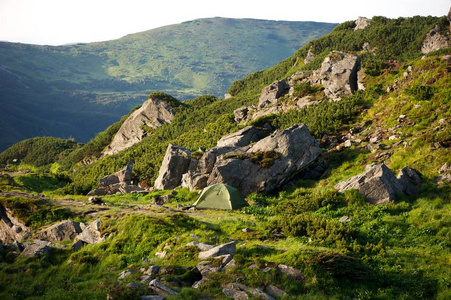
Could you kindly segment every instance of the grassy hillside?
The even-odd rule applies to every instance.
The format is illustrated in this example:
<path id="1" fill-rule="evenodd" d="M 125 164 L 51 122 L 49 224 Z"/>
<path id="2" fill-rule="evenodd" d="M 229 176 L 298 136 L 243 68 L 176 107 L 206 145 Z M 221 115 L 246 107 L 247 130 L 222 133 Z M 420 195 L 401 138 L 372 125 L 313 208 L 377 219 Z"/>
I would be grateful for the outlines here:
<path id="1" fill-rule="evenodd" d="M 0 190 L 45 193 L 51 199 L 43 201 L 22 195 L 9 196 L 0 192 L 0 203 L 17 212 L 23 221 L 39 228 L 65 218 L 86 222 L 101 218 L 101 232 L 108 235 L 104 242 L 73 251 L 69 247 L 53 248 L 48 257 L 26 258 L 15 255 L 11 249 L 0 250 L 0 299 L 32 298 L 61 299 L 83 298 L 98 299 L 136 299 L 152 292 L 146 283 L 142 283 L 133 288 L 126 284 L 140 282 L 143 271 L 153 265 L 162 266 L 157 278 L 180 293 L 167 299 L 228 299 L 222 291 L 227 284 L 238 283 L 265 291 L 271 283 L 289 294 L 277 299 L 450 299 L 451 292 L 451 182 L 439 181 L 439 169 L 451 160 L 451 48 L 422 56 L 419 47 L 421 39 L 435 24 L 445 22 L 442 18 L 414 18 L 391 20 L 375 16 L 370 26 L 360 31 L 353 31 L 354 22 L 344 23 L 327 35 L 298 50 L 294 56 L 271 68 L 251 75 L 233 84 L 231 89 L 235 96 L 227 101 L 208 94 L 183 102 L 171 124 L 166 124 L 136 145 L 115 155 L 98 159 L 99 151 L 109 141 L 121 123 L 113 124 L 89 143 L 76 149 L 52 165 L 53 174 L 19 172 L 28 166 L 19 165 L 16 172 L 3 173 L 0 179 Z M 366 88 L 337 102 L 324 101 L 314 106 L 256 120 L 254 124 L 271 123 L 274 128 L 285 128 L 299 122 L 306 123 L 313 135 L 321 141 L 322 153 L 317 163 L 326 169 L 319 180 L 298 179 L 280 190 L 268 195 L 254 193 L 246 196 L 250 206 L 237 211 L 182 211 L 179 207 L 193 204 L 198 194 L 181 188 L 170 191 L 154 191 L 147 195 L 133 194 L 104 196 L 107 206 L 90 205 L 86 196 L 71 195 L 70 199 L 60 193 L 83 193 L 96 186 L 100 177 L 123 168 L 129 159 L 134 161 L 134 175 L 151 184 L 155 177 L 169 142 L 194 150 L 212 147 L 221 136 L 239 129 L 233 118 L 233 109 L 257 103 L 262 86 L 277 79 L 282 79 L 296 71 L 315 69 L 333 47 L 361 55 L 364 67 L 363 82 Z M 353 189 L 340 194 L 333 189 L 335 184 L 362 172 L 367 164 L 383 162 L 396 173 L 405 166 L 419 170 L 423 183 L 417 194 L 379 205 L 371 205 Z M 221 272 L 215 272 L 198 288 L 190 287 L 197 278 L 193 269 L 200 261 L 197 247 L 187 247 L 186 243 L 194 241 L 217 245 L 236 240 L 235 265 Z M 303 275 L 296 277 L 278 271 L 278 263 L 296 267 Z M 168 193 L 173 195 L 165 207 L 152 205 L 155 198 Z M 317 58 L 309 64 L 304 64 L 303 59 L 311 45 Z M 365 40 L 376 48 L 371 56 L 360 48 Z M 398 41 L 401 46 L 377 44 L 382 33 L 386 34 L 382 40 Z M 121 280 L 117 278 L 123 270 L 135 272 Z M 97 161 L 85 166 L 79 161 L 87 158 Z M 343 141 L 350 135 L 352 142 L 348 148 Z M 321 91 L 312 89 L 317 97 Z M 164 258 L 156 254 L 165 251 Z M 213 259 L 212 266 L 220 263 Z"/>
<path id="2" fill-rule="evenodd" d="M 213 94 L 222 97 L 232 82 L 255 71 L 269 67 L 289 56 L 302 45 L 330 31 L 336 24 L 325 23 L 269 21 L 262 20 L 213 18 L 196 20 L 129 35 L 120 39 L 106 42 L 53 47 L 0 42 L 0 103 L 2 107 L 0 114 L 0 129 L 3 133 L 0 139 L 0 151 L 20 140 L 36 136 L 75 137 L 77 141 L 85 142 L 127 113 L 131 108 L 141 103 L 151 91 L 165 91 L 182 100 L 205 94 Z"/>

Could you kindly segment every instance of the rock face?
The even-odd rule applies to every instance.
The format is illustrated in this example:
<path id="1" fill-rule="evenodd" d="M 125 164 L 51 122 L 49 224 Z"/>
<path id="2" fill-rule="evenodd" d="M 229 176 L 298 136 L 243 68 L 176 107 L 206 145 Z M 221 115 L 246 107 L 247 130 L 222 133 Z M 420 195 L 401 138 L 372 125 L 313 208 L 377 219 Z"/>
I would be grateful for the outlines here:
<path id="1" fill-rule="evenodd" d="M 277 100 L 279 98 L 288 92 L 290 87 L 285 80 L 279 80 L 281 81 L 276 81 L 269 85 L 264 88 L 263 89 L 261 95 L 259 99 L 259 107 L 262 107 L 266 105 L 264 104 L 271 103 L 275 103 Z"/>
<path id="2" fill-rule="evenodd" d="M 341 100 L 340 95 L 352 95 L 358 88 L 358 72 L 361 67 L 361 60 L 358 55 L 345 53 L 344 52 L 334 51 L 324 60 L 319 70 L 315 71 L 312 80 L 314 84 L 320 84 L 324 86 L 325 95 L 330 99 L 336 101 Z"/>
<path id="3" fill-rule="evenodd" d="M 318 157 L 321 151 L 316 141 L 310 134 L 306 125 L 298 124 L 284 130 L 276 131 L 268 136 L 268 130 L 248 127 L 225 137 L 218 141 L 217 146 L 206 151 L 199 160 L 190 157 L 186 149 L 181 149 L 172 145 L 167 150 L 155 187 L 160 189 L 167 188 L 174 188 L 180 185 L 190 188 L 191 190 L 204 188 L 208 185 L 219 183 L 226 183 L 240 190 L 242 195 L 246 195 L 252 192 L 269 192 L 283 185 L 302 171 Z"/>
<path id="4" fill-rule="evenodd" d="M 145 137 L 148 135 L 149 130 L 156 129 L 167 123 L 171 123 L 174 117 L 175 112 L 171 104 L 155 97 L 154 98 L 150 98 L 138 109 L 129 116 L 122 125 L 114 137 L 110 145 L 103 152 L 104 155 L 112 155 L 130 147 L 136 143 L 140 142 Z"/>
<path id="5" fill-rule="evenodd" d="M 421 50 L 423 54 L 425 54 L 442 49 L 450 47 L 451 44 L 448 36 L 442 33 L 444 31 L 448 31 L 445 29 L 442 30 L 441 26 L 437 25 L 436 24 L 435 28 L 428 32 L 425 39 L 423 40 Z"/>
<path id="6" fill-rule="evenodd" d="M 339 183 L 335 185 L 335 189 L 341 192 L 350 189 L 356 189 L 365 197 L 367 201 L 373 204 L 380 204 L 392 201 L 399 195 L 404 192 L 409 195 L 411 195 L 417 191 L 421 184 L 421 178 L 417 172 L 410 168 L 406 167 L 400 173 L 399 178 L 396 178 L 391 170 L 384 164 L 372 165 L 367 166 L 364 173 L 354 176 L 347 180 Z"/>
<path id="7" fill-rule="evenodd" d="M 86 195 L 91 196 L 101 196 L 109 194 L 124 193 L 141 192 L 145 192 L 146 190 L 132 183 L 132 171 L 133 163 L 129 160 L 125 168 L 113 174 L 105 176 L 99 180 L 99 188 L 91 191 Z"/>
<path id="8" fill-rule="evenodd" d="M 53 225 L 48 228 L 37 233 L 36 236 L 39 239 L 52 242 L 57 241 L 69 240 L 73 240 L 78 234 L 82 232 L 82 230 L 79 223 L 74 221 L 66 220 Z"/>
<path id="9" fill-rule="evenodd" d="M 191 152 L 187 149 L 175 145 L 169 144 L 166 153 L 159 171 L 159 175 L 154 184 L 155 189 L 172 189 L 180 185 L 182 176 L 188 169 L 190 165 L 191 159 Z"/>
<path id="10" fill-rule="evenodd" d="M 366 28 L 369 24 L 370 26 L 371 21 L 367 18 L 363 17 L 359 17 L 356 21 L 356 28 L 355 26 L 354 30 L 360 30 Z"/>
<path id="11" fill-rule="evenodd" d="M 4 206 L 0 202 L 0 241 L 5 244 L 13 243 L 15 240 L 20 242 L 28 238 L 31 234 L 31 230 L 24 224 L 21 221 L 14 217 L 10 210 Z"/>

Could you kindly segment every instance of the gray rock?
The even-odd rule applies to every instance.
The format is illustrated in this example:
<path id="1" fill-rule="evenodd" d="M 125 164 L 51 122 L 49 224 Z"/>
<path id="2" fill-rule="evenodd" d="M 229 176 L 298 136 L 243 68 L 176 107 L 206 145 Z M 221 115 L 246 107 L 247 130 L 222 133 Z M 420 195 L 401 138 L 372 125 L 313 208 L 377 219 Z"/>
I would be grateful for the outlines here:
<path id="1" fill-rule="evenodd" d="M 119 280 L 123 280 L 124 278 L 129 276 L 135 273 L 135 270 L 131 269 L 128 269 L 123 271 L 119 274 L 118 279 Z"/>
<path id="2" fill-rule="evenodd" d="M 135 289 L 140 288 L 140 284 L 135 282 L 131 282 L 133 283 L 129 283 L 125 286 L 128 288 L 130 288 Z"/>
<path id="3" fill-rule="evenodd" d="M 307 64 L 312 61 L 313 61 L 314 57 L 313 50 L 312 52 L 312 47 L 310 47 L 306 56 L 304 60 L 304 63 Z"/>
<path id="4" fill-rule="evenodd" d="M 246 292 L 229 288 L 223 288 L 223 292 L 226 297 L 231 298 L 235 300 L 243 299 L 247 299 L 249 298 Z"/>
<path id="5" fill-rule="evenodd" d="M 71 249 L 72 247 L 72 251 L 75 251 L 73 252 L 81 250 L 82 248 L 86 243 L 80 240 L 78 240 L 72 245 Z"/>
<path id="6" fill-rule="evenodd" d="M 252 192 L 269 192 L 284 185 L 297 175 L 315 160 L 319 155 L 321 150 L 318 146 L 317 142 L 310 134 L 306 125 L 299 124 L 284 130 L 276 132 L 252 145 L 237 149 L 236 152 L 242 151 L 247 157 L 251 157 L 257 153 L 277 153 L 278 159 L 272 159 L 272 165 L 264 167 L 257 163 L 252 162 L 251 159 L 243 159 L 240 156 L 236 157 L 224 155 L 217 159 L 214 167 L 208 179 L 208 185 L 219 183 L 226 183 L 238 189 L 244 196 Z"/>
<path id="7" fill-rule="evenodd" d="M 440 25 L 436 25 L 432 30 L 428 32 L 425 38 L 422 43 L 421 50 L 422 53 L 425 54 L 442 49 L 450 47 L 450 41 L 449 37 L 441 33 L 441 27 Z"/>
<path id="8" fill-rule="evenodd" d="M 43 241 L 35 240 L 34 243 L 26 247 L 20 255 L 20 256 L 27 257 L 47 256 L 51 249 L 50 247 L 50 243 L 46 241 Z"/>
<path id="9" fill-rule="evenodd" d="M 354 176 L 347 180 L 339 183 L 335 185 L 335 189 L 342 192 L 348 189 L 356 189 L 365 197 L 367 201 L 373 204 L 379 204 L 395 200 L 396 196 L 403 192 L 403 186 L 394 175 L 390 169 L 384 164 L 372 165 L 367 166 L 364 173 Z"/>
<path id="10" fill-rule="evenodd" d="M 234 111 L 234 116 L 235 122 L 240 123 L 241 121 L 246 119 L 249 111 L 249 107 L 242 107 L 235 110 Z"/>
<path id="11" fill-rule="evenodd" d="M 159 295 L 164 297 L 173 295 L 177 295 L 178 293 L 170 288 L 166 286 L 156 279 L 153 279 L 149 284 L 149 288 L 150 288 L 156 293 Z"/>
<path id="12" fill-rule="evenodd" d="M 288 276 L 298 280 L 304 280 L 305 278 L 299 269 L 295 268 L 296 267 L 289 266 L 282 264 L 278 264 L 277 266 L 277 270 L 283 274 L 289 275 Z"/>
<path id="13" fill-rule="evenodd" d="M 344 216 L 340 218 L 339 221 L 340 223 L 344 223 L 351 222 L 351 218 L 350 220 L 349 216 Z"/>
<path id="14" fill-rule="evenodd" d="M 156 129 L 167 123 L 171 123 L 175 115 L 175 111 L 171 105 L 163 100 L 156 98 L 151 98 L 143 103 L 141 107 L 133 112 L 124 122 L 114 137 L 110 145 L 103 152 L 104 155 L 112 155 L 130 147 L 136 143 L 140 142 L 145 137 L 149 135 L 149 131 L 144 128 L 145 127 L 152 129 Z"/>
<path id="15" fill-rule="evenodd" d="M 188 247 L 193 247 L 193 246 L 198 248 L 199 250 L 203 251 L 207 251 L 215 247 L 216 246 L 200 242 L 194 241 L 189 243 L 185 245 Z"/>
<path id="16" fill-rule="evenodd" d="M 250 290 L 250 294 L 251 294 L 258 299 L 269 300 L 275 300 L 275 298 L 269 295 L 260 289 L 259 288 L 255 288 Z"/>
<path id="17" fill-rule="evenodd" d="M 4 206 L 0 202 L 0 239 L 4 244 L 8 244 L 16 242 L 21 242 L 26 239 L 31 235 L 31 229 L 27 227 L 24 223 L 14 216 L 12 212 L 8 208 Z"/>
<path id="18" fill-rule="evenodd" d="M 164 298 L 163 296 L 157 295 L 142 295 L 141 297 L 140 295 L 140 300 L 163 300 Z"/>
<path id="19" fill-rule="evenodd" d="M 278 98 L 279 98 L 287 93 L 288 93 L 290 87 L 285 80 L 278 80 L 267 86 L 263 88 L 261 95 L 259 99 L 259 105 L 258 105 L 260 108 L 268 104 L 272 104 L 276 103 Z"/>
<path id="20" fill-rule="evenodd" d="M 196 289 L 200 287 L 205 283 L 211 280 L 207 278 L 203 278 L 200 280 L 193 283 L 195 284 L 191 285 L 193 286 L 191 287 Z"/>
<path id="21" fill-rule="evenodd" d="M 248 126 L 234 133 L 225 136 L 220 139 L 217 143 L 216 148 L 220 148 L 227 147 L 236 148 L 248 145 L 252 143 L 260 140 L 264 137 L 268 135 L 267 130 L 263 130 L 252 126 Z"/>
<path id="22" fill-rule="evenodd" d="M 82 230 L 79 223 L 74 221 L 66 220 L 53 225 L 37 233 L 36 234 L 36 238 L 47 241 L 53 241 L 51 242 L 67 240 L 72 240 L 78 236 L 78 234 L 82 232 Z"/>
<path id="23" fill-rule="evenodd" d="M 110 185 L 115 184 L 122 182 L 129 184 L 131 182 L 132 174 L 133 162 L 129 161 L 124 169 L 121 170 L 111 175 L 108 175 L 100 179 L 99 184 L 100 187 L 106 187 Z"/>
<path id="24" fill-rule="evenodd" d="M 216 257 L 224 255 L 234 255 L 236 251 L 236 242 L 234 241 L 229 243 L 220 245 L 213 248 L 209 250 L 200 252 L 198 255 L 199 260 L 200 259 L 206 259 L 212 257 Z"/>
<path id="25" fill-rule="evenodd" d="M 154 187 L 161 190 L 168 189 L 172 189 L 181 185 L 182 175 L 188 171 L 190 165 L 191 157 L 190 158 L 191 153 L 189 150 L 175 145 L 170 144 L 167 149 L 162 164 L 160 168 L 158 177 L 155 182 Z"/>
<path id="26" fill-rule="evenodd" d="M 274 285 L 270 284 L 271 285 L 266 286 L 266 292 L 275 297 L 282 297 L 286 295 L 287 295 L 287 293 Z"/>
<path id="27" fill-rule="evenodd" d="M 361 60 L 358 55 L 345 53 L 344 52 L 334 51 L 327 57 L 325 59 L 322 64 L 320 69 L 314 72 L 314 74 L 311 78 L 312 83 L 317 84 L 323 84 L 325 95 L 331 100 L 337 101 L 341 99 L 341 95 L 352 95 L 359 87 L 358 72 L 361 67 Z"/>
<path id="28" fill-rule="evenodd" d="M 398 181 L 402 187 L 402 191 L 406 194 L 410 196 L 416 194 L 420 187 L 421 187 L 422 181 L 421 177 L 419 173 L 413 169 L 409 167 L 404 167 L 399 173 L 397 179 L 398 177 Z"/>
<path id="29" fill-rule="evenodd" d="M 78 236 L 78 240 L 80 240 L 86 243 L 91 244 L 96 244 L 102 242 L 104 239 L 101 235 L 100 229 L 101 221 L 100 219 L 96 219 L 85 227 L 85 228 Z"/>
<path id="30" fill-rule="evenodd" d="M 94 189 L 89 192 L 88 192 L 87 196 L 102 196 L 107 195 L 108 191 L 105 189 L 95 188 L 97 189 Z"/>
<path id="31" fill-rule="evenodd" d="M 361 30 L 365 28 L 369 25 L 370 25 L 371 21 L 367 18 L 363 17 L 359 17 L 356 21 L 356 27 L 355 25 L 354 30 Z"/>

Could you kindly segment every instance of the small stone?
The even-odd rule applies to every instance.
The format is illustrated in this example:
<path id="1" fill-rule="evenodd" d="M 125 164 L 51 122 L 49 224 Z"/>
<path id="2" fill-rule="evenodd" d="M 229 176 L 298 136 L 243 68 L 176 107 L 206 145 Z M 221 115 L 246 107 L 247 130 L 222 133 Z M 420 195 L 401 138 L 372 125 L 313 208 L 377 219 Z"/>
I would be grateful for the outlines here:
<path id="1" fill-rule="evenodd" d="M 287 293 L 279 288 L 271 284 L 267 286 L 266 287 L 266 292 L 267 292 L 273 296 L 276 297 L 282 297 L 286 295 L 287 295 Z"/>
<path id="2" fill-rule="evenodd" d="M 122 280 L 126 277 L 131 275 L 135 273 L 135 270 L 131 269 L 128 269 L 123 271 L 119 274 L 118 279 L 118 280 Z"/>
<path id="3" fill-rule="evenodd" d="M 140 286 L 138 283 L 134 282 L 130 283 L 129 282 L 126 286 L 126 287 L 131 288 L 139 288 Z"/>
<path id="4" fill-rule="evenodd" d="M 244 228 L 243 227 L 242 232 L 246 233 L 251 231 L 251 229 L 249 228 Z"/>
<path id="5" fill-rule="evenodd" d="M 352 144 L 351 140 L 346 140 L 344 143 L 344 147 L 347 148 L 351 147 L 352 145 Z"/>
<path id="6" fill-rule="evenodd" d="M 348 216 L 344 216 L 340 218 L 339 221 L 341 223 L 347 222 L 351 222 L 351 220 Z"/>

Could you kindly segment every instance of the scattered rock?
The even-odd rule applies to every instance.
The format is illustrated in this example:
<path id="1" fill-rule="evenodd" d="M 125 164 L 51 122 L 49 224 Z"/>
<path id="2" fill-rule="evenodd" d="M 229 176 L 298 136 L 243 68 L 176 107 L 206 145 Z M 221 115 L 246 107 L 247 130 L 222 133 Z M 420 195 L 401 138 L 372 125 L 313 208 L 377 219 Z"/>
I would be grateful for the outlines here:
<path id="1" fill-rule="evenodd" d="M 135 282 L 131 282 L 133 283 L 129 283 L 125 286 L 128 288 L 130 288 L 135 289 L 140 288 L 140 284 Z"/>
<path id="2" fill-rule="evenodd" d="M 260 289 L 259 288 L 255 288 L 250 290 L 250 294 L 251 294 L 258 299 L 269 300 L 275 300 L 275 298 L 269 295 Z"/>
<path id="3" fill-rule="evenodd" d="M 77 240 L 72 246 L 72 251 L 75 251 L 73 252 L 81 250 L 84 245 L 86 244 L 88 243 L 86 243 L 81 240 Z"/>
<path id="4" fill-rule="evenodd" d="M 340 223 L 344 223 L 351 222 L 351 218 L 350 220 L 349 216 L 344 216 L 340 218 L 339 221 Z"/>
<path id="5" fill-rule="evenodd" d="M 156 279 L 153 279 L 149 284 L 149 288 L 150 288 L 156 293 L 161 296 L 165 297 L 173 295 L 177 295 L 178 293 L 170 288 L 166 286 Z"/>
<path id="6" fill-rule="evenodd" d="M 421 186 L 422 182 L 422 180 L 420 174 L 415 170 L 409 167 L 404 167 L 399 173 L 397 177 L 399 182 L 402 187 L 402 191 L 406 194 L 410 196 L 415 195 Z"/>
<path id="7" fill-rule="evenodd" d="M 287 293 L 279 288 L 271 284 L 267 286 L 266 287 L 266 292 L 275 297 L 282 297 L 287 295 Z"/>
<path id="8" fill-rule="evenodd" d="M 142 295 L 141 297 L 140 295 L 140 300 L 164 300 L 164 297 L 159 295 Z"/>
<path id="9" fill-rule="evenodd" d="M 96 219 L 86 226 L 84 230 L 78 235 L 78 240 L 80 240 L 86 243 L 91 244 L 97 244 L 103 241 L 104 239 L 105 238 L 101 236 L 100 228 L 101 224 L 101 220 L 100 219 Z"/>
<path id="10" fill-rule="evenodd" d="M 192 246 L 196 247 L 200 250 L 202 251 L 206 251 L 211 249 L 215 247 L 216 246 L 200 242 L 194 241 L 189 243 L 185 245 L 188 247 L 192 247 Z"/>
<path id="11" fill-rule="evenodd" d="M 267 86 L 263 88 L 261 95 L 259 99 L 259 107 L 262 107 L 268 104 L 273 104 L 277 102 L 277 99 L 289 92 L 290 87 L 285 80 L 278 80 Z"/>
<path id="12" fill-rule="evenodd" d="M 136 272 L 132 269 L 128 269 L 123 271 L 119 274 L 119 275 L 117 279 L 119 280 L 123 280 L 124 278 L 129 276 L 135 273 Z"/>
<path id="13" fill-rule="evenodd" d="M 195 282 L 192 286 L 192 288 L 195 288 L 196 289 L 200 287 L 205 283 L 211 280 L 207 278 L 203 278 L 200 280 Z"/>
<path id="14" fill-rule="evenodd" d="M 55 241 L 72 240 L 78 236 L 78 234 L 82 232 L 82 230 L 79 223 L 74 221 L 66 220 L 53 225 L 37 233 L 36 234 L 36 238 L 47 241 Z"/>
<path id="15" fill-rule="evenodd" d="M 99 184 L 99 188 L 91 191 L 86 196 L 100 196 L 110 194 L 122 193 L 143 192 L 147 192 L 144 188 L 139 187 L 138 185 L 132 184 L 132 173 L 133 163 L 129 160 L 125 168 L 113 174 L 104 177 L 100 179 Z"/>
<path id="16" fill-rule="evenodd" d="M 89 196 L 88 203 L 98 205 L 104 205 L 105 203 L 102 199 L 101 197 L 91 196 L 90 198 Z M 107 192 L 104 190 L 103 190 L 103 191 Z"/>
<path id="17" fill-rule="evenodd" d="M 304 280 L 305 278 L 299 269 L 295 268 L 296 267 L 289 266 L 282 264 L 278 264 L 277 266 L 277 270 L 282 273 L 294 279 L 300 280 Z"/>
<path id="18" fill-rule="evenodd" d="M 199 260 L 200 259 L 206 259 L 212 257 L 216 257 L 224 255 L 234 255 L 236 250 L 236 243 L 237 242 L 233 241 L 232 242 L 225 244 L 220 245 L 213 248 L 209 250 L 200 252 L 198 255 Z"/>
<path id="19" fill-rule="evenodd" d="M 27 257 L 47 256 L 51 249 L 50 247 L 50 243 L 46 241 L 36 240 L 32 243 L 32 244 L 26 247 L 20 255 L 20 256 Z"/>
<path id="20" fill-rule="evenodd" d="M 20 242 L 28 238 L 31 234 L 31 229 L 29 228 L 13 215 L 11 211 L 0 202 L 0 240 L 5 244 L 16 242 Z"/>

